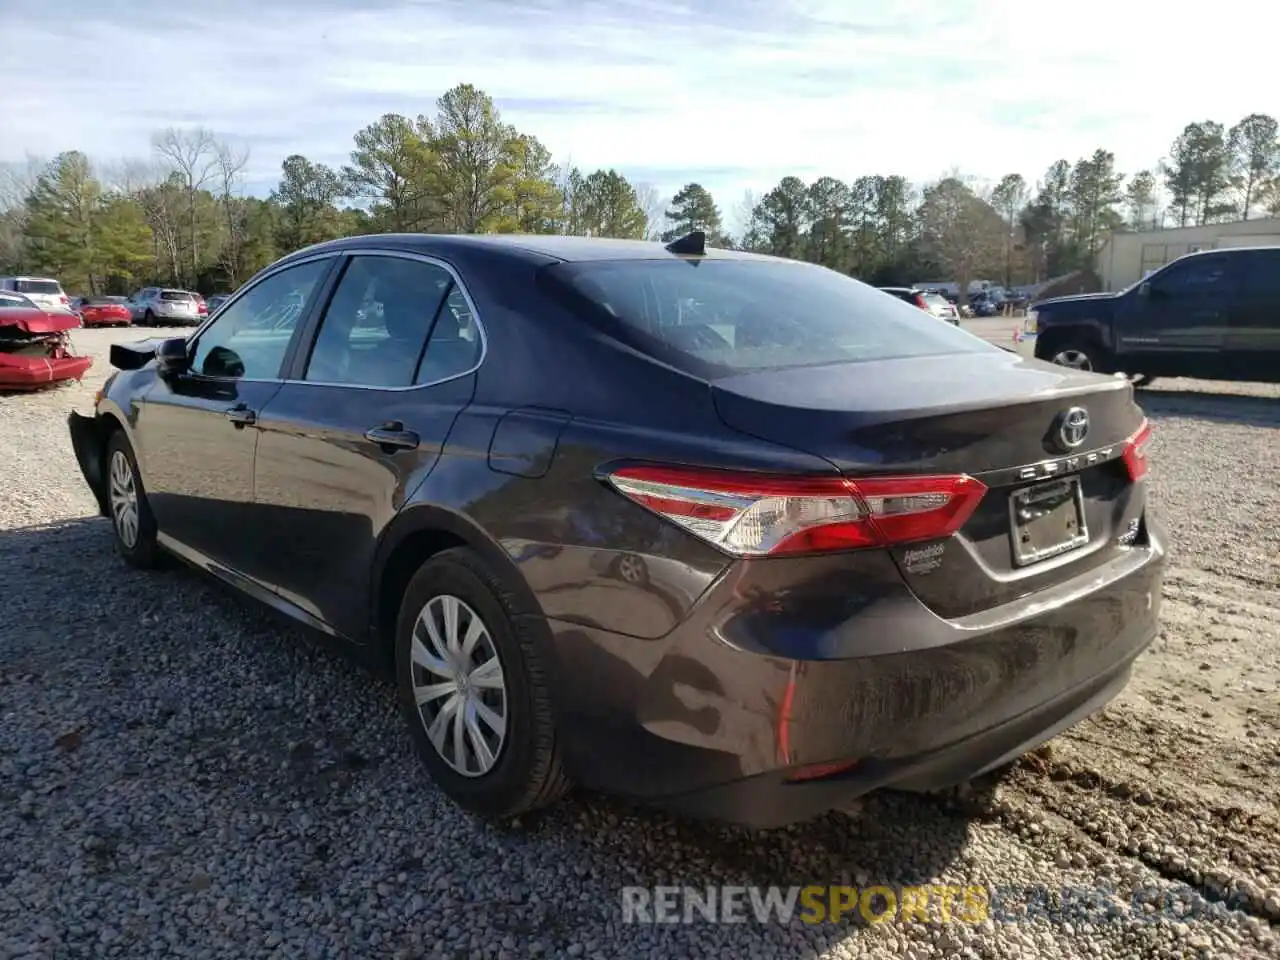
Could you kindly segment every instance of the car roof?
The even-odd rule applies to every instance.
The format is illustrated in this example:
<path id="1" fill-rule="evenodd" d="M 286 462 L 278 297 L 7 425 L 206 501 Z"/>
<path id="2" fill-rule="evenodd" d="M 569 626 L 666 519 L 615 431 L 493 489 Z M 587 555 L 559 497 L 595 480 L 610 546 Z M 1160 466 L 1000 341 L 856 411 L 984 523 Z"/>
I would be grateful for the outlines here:
<path id="1" fill-rule="evenodd" d="M 363 248 L 390 248 L 433 253 L 482 249 L 506 251 L 516 256 L 527 255 L 530 260 L 552 259 L 571 262 L 626 260 L 676 260 L 688 257 L 669 252 L 661 242 L 572 236 L 507 234 L 495 235 L 379 234 L 343 238 L 316 245 L 297 252 L 292 257 L 330 250 L 357 250 Z M 780 261 L 783 259 L 760 254 L 709 247 L 702 259 Z"/>
<path id="2" fill-rule="evenodd" d="M 1177 259 L 1224 253 L 1240 253 L 1258 251 L 1274 252 L 1280 250 L 1280 245 L 1268 244 L 1251 246 L 1234 246 L 1219 248 L 1209 248 L 1190 252 Z"/>

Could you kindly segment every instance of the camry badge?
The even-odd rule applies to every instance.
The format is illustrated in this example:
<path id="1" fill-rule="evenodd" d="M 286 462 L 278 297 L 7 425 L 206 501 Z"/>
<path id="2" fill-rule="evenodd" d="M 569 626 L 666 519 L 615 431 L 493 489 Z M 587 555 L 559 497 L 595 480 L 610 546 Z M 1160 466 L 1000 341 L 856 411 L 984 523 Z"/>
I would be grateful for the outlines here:
<path id="1" fill-rule="evenodd" d="M 1090 423 L 1087 411 L 1081 407 L 1072 407 L 1061 414 L 1057 425 L 1056 440 L 1063 451 L 1071 451 L 1082 445 L 1088 435 Z"/>

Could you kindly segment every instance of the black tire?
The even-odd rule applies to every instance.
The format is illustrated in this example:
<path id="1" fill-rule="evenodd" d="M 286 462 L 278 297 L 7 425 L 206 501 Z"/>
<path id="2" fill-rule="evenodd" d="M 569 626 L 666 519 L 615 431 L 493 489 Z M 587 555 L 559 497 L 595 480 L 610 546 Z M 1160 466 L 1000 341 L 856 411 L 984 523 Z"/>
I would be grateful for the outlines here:
<path id="1" fill-rule="evenodd" d="M 156 539 L 157 527 L 148 503 L 135 455 L 123 430 L 116 429 L 107 440 L 103 466 L 103 481 L 116 550 L 130 565 L 140 569 L 153 569 L 161 565 L 162 555 Z M 114 472 L 119 458 L 123 458 L 123 463 L 127 465 L 132 482 L 136 508 L 136 532 L 130 541 L 128 526 L 116 508 L 116 490 L 118 486 Z"/>
<path id="2" fill-rule="evenodd" d="M 537 648 L 538 640 L 527 619 L 517 617 L 514 599 L 473 550 L 455 547 L 431 558 L 417 571 L 406 589 L 395 629 L 395 667 L 398 698 L 419 756 L 442 791 L 461 807 L 480 816 L 497 819 L 509 818 L 547 806 L 568 792 L 571 786 L 563 770 L 544 663 Z M 487 629 L 503 673 L 506 702 L 505 736 L 489 772 L 470 777 L 455 770 L 431 741 L 422 711 L 414 700 L 413 636 L 419 616 L 433 599 L 447 596 L 459 599 L 476 613 Z"/>
<path id="3" fill-rule="evenodd" d="M 155 326 L 156 324 L 155 317 L 151 309 L 149 308 L 145 311 L 143 321 L 146 326 Z"/>

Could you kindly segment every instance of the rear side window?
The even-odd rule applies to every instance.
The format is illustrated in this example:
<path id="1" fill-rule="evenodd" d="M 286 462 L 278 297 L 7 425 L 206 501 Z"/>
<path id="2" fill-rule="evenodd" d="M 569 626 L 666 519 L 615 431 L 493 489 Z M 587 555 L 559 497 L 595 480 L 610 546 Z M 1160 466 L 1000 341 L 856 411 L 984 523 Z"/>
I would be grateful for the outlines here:
<path id="1" fill-rule="evenodd" d="M 193 298 L 191 294 L 183 291 L 166 290 L 161 293 L 160 298 L 166 301 L 191 301 Z"/>
<path id="2" fill-rule="evenodd" d="M 1273 297 L 1280 298 L 1280 251 L 1267 251 L 1253 253 L 1247 260 L 1244 284 L 1244 294 L 1255 297 Z"/>
<path id="3" fill-rule="evenodd" d="M 551 286 L 566 293 L 570 303 L 632 346 L 694 374 L 711 377 L 746 371 L 992 351 L 999 348 L 950 325 L 943 325 L 914 306 L 881 295 L 877 289 L 825 268 L 786 261 L 722 260 L 633 260 L 568 263 L 545 268 Z"/>
<path id="4" fill-rule="evenodd" d="M 15 281 L 13 287 L 17 292 L 25 294 L 48 295 L 60 296 L 63 292 L 58 282 L 50 280 L 40 280 L 20 279 Z"/>
<path id="5" fill-rule="evenodd" d="M 351 262 L 338 285 L 323 318 L 304 378 L 312 382 L 398 388 L 430 383 L 466 372 L 478 360 L 480 341 L 464 298 L 447 269 L 429 262 L 386 256 L 357 256 Z"/>

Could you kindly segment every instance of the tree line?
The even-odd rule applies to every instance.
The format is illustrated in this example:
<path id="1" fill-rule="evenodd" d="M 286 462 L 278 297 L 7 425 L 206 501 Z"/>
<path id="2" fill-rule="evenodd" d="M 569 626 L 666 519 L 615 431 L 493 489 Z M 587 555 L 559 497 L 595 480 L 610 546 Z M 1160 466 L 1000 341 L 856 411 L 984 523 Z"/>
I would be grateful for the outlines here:
<path id="1" fill-rule="evenodd" d="M 734 210 L 739 228 L 731 231 L 719 203 L 704 186 L 691 182 L 665 200 L 652 184 L 633 183 L 616 169 L 585 170 L 557 161 L 537 137 L 504 122 L 491 97 L 465 83 L 439 97 L 433 116 L 386 114 L 355 134 L 349 162 L 337 168 L 295 154 L 283 160 L 279 182 L 267 198 L 244 195 L 248 152 L 200 127 L 155 133 L 149 159 L 98 164 L 77 150 L 10 168 L 0 186 L 0 272 L 56 275 L 69 290 L 90 294 L 129 292 L 141 285 L 162 284 L 213 292 L 232 290 L 257 270 L 294 249 L 346 235 L 381 232 L 564 234 L 666 240 L 700 228 L 714 244 L 809 260 L 879 284 L 986 278 L 1018 285 L 1089 268 L 1109 232 L 1280 215 L 1280 138 L 1274 117 L 1252 114 L 1229 128 L 1215 121 L 1192 122 L 1177 136 L 1159 165 L 1127 175 L 1117 170 L 1113 153 L 1101 148 L 1085 158 L 1056 161 L 1034 184 L 1014 172 L 987 186 L 955 172 L 921 185 L 894 174 L 805 181 L 790 175 L 762 196 L 745 195 Z"/>

